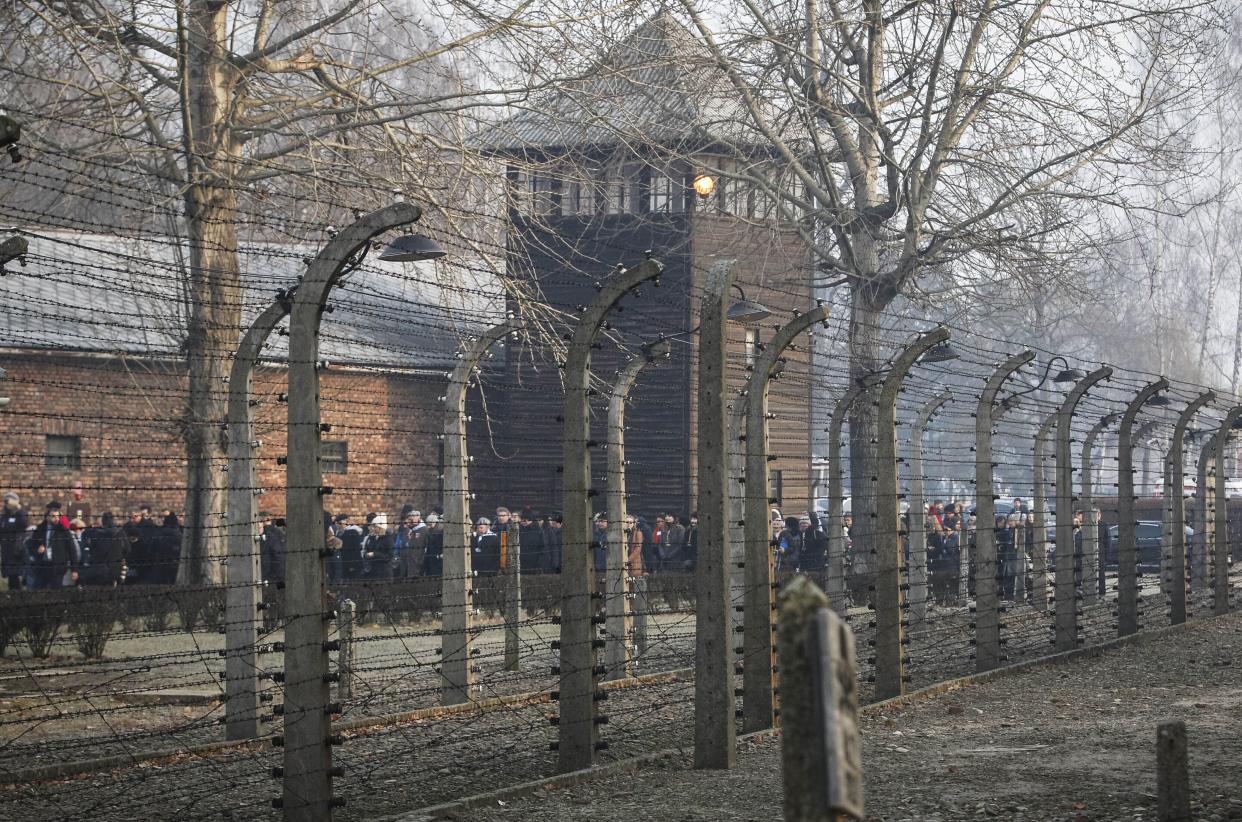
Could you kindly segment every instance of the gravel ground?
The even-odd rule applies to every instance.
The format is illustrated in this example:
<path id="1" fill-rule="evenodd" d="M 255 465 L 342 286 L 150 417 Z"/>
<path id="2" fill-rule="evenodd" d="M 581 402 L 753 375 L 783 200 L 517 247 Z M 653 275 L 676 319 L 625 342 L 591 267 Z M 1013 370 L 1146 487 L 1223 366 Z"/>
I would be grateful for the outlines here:
<path id="1" fill-rule="evenodd" d="M 555 763 L 548 744 L 555 739 L 554 704 L 519 705 L 351 732 L 334 757 L 347 771 L 335 788 L 349 803 L 337 819 L 368 819 L 407 811 L 552 774 Z M 24 820 L 89 818 L 94 822 L 130 822 L 134 809 L 161 809 L 160 817 L 254 819 L 275 818 L 268 801 L 279 793 L 279 783 L 268 775 L 283 751 L 262 743 L 205 757 L 187 755 L 74 778 L 0 787 L 0 817 Z M 0 770 L 14 771 L 50 762 L 181 746 L 219 738 L 219 705 L 147 708 L 57 717 L 56 699 L 69 700 L 73 689 L 65 678 L 84 664 L 64 661 L 44 668 L 39 690 L 15 696 L 0 692 L 2 699 L 27 699 L 37 703 L 25 710 L 45 712 L 41 721 L 18 721 L 11 710 L 0 727 Z M 422 627 L 386 626 L 361 630 L 364 662 L 357 698 L 346 705 L 346 720 L 436 704 L 435 635 Z M 675 681 L 616 691 L 603 706 L 611 721 L 601 730 L 610 747 L 600 758 L 605 762 L 691 743 L 693 682 Z M 969 613 L 960 609 L 933 609 L 927 624 L 910 632 L 910 669 L 915 687 L 972 671 Z M 479 638 L 482 696 L 552 690 L 556 683 L 549 673 L 555 657 L 548 644 L 556 629 L 545 621 L 524 628 L 524 673 L 504 672 L 499 665 L 502 631 L 490 628 Z M 638 673 L 689 667 L 693 656 L 694 616 L 669 613 L 652 625 L 653 644 Z M 1010 662 L 1050 652 L 1050 618 L 1022 605 L 1005 614 Z M 1111 603 L 1086 608 L 1083 634 L 1090 643 L 1114 634 Z M 128 677 L 124 688 L 137 691 L 170 680 L 162 668 L 149 672 L 150 683 L 132 659 L 109 662 Z M 208 683 L 219 661 L 212 646 L 199 636 L 200 658 L 177 663 L 209 672 L 195 674 Z M 867 648 L 871 615 L 862 609 L 850 615 L 862 649 Z M 860 659 L 864 699 L 871 690 L 866 678 L 872 666 Z M 1147 605 L 1150 622 L 1159 623 L 1156 599 Z M 136 717 L 133 728 L 118 725 L 118 717 Z M 7 663 L 26 673 L 27 660 Z"/>
<path id="2" fill-rule="evenodd" d="M 1038 668 L 902 706 L 865 708 L 861 724 L 868 819 L 881 822 L 977 819 L 1094 821 L 1153 819 L 1155 814 L 1155 729 L 1159 722 L 1177 718 L 1186 721 L 1190 743 L 1190 778 L 1196 820 L 1242 819 L 1242 792 L 1238 790 L 1237 765 L 1242 759 L 1242 614 L 1192 624 L 1190 628 L 1106 651 L 1102 656 Z M 509 800 L 496 806 L 433 817 L 411 815 L 405 819 L 469 819 L 473 822 L 632 822 L 636 820 L 768 820 L 781 816 L 780 741 L 776 739 L 742 745 L 737 769 L 728 773 L 689 771 L 686 755 L 676 756 L 634 774 L 594 780 L 580 785 Z"/>

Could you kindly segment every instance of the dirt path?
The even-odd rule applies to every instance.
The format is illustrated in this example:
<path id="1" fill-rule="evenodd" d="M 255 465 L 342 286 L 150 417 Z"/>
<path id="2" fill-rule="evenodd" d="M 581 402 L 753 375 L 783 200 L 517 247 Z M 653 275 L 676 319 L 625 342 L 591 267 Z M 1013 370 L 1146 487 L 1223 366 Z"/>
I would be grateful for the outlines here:
<path id="1" fill-rule="evenodd" d="M 1096 821 L 1154 819 L 1155 727 L 1160 720 L 1181 719 L 1187 722 L 1191 756 L 1190 775 L 1197 820 L 1242 819 L 1242 790 L 1237 773 L 1242 760 L 1242 615 L 1236 614 L 1106 651 L 1102 656 L 1042 667 L 898 707 L 866 709 L 863 723 L 867 810 L 871 820 L 938 822 L 973 819 Z M 474 822 L 632 822 L 645 819 L 679 822 L 778 819 L 782 811 L 778 740 L 744 745 L 736 771 L 711 773 L 689 771 L 682 755 L 632 774 L 604 779 L 441 818 L 468 818 Z"/>

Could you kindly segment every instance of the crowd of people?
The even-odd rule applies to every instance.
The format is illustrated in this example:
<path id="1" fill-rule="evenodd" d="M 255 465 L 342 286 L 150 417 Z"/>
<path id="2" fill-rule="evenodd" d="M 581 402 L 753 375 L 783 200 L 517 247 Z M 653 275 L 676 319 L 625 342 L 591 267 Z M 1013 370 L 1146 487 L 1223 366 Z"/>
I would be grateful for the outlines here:
<path id="1" fill-rule="evenodd" d="M 26 511 L 18 494 L 9 492 L 4 495 L 0 518 L 0 570 L 10 590 L 47 590 L 79 586 L 113 586 L 123 584 L 173 584 L 176 579 L 181 547 L 181 525 L 176 514 L 167 509 L 158 520 L 149 505 L 130 511 L 128 521 L 119 523 L 113 512 L 102 512 L 94 523 L 89 522 L 89 508 L 64 506 L 59 500 L 52 500 L 44 506 L 42 515 Z"/>
<path id="2" fill-rule="evenodd" d="M 17 494 L 9 492 L 0 513 L 0 565 L 9 590 L 136 584 L 174 584 L 181 552 L 181 524 L 172 510 L 157 516 L 147 504 L 130 512 L 122 524 L 111 511 L 102 513 L 93 524 L 77 505 L 73 517 L 57 499 L 46 503 L 41 518 L 28 513 Z M 330 582 L 441 576 L 443 568 L 443 510 L 435 507 L 425 516 L 413 504 L 406 504 L 393 524 L 383 511 L 356 517 L 348 513 L 324 514 Z M 502 506 L 475 521 L 470 538 L 471 569 L 479 575 L 495 575 L 520 563 L 522 574 L 560 573 L 563 518 L 524 507 L 516 512 Z M 835 527 L 816 511 L 785 517 L 772 508 L 772 549 L 779 578 L 803 572 L 822 582 L 827 563 L 830 528 L 839 527 L 845 551 L 845 583 L 856 606 L 873 601 L 873 567 L 871 552 L 854 551 L 854 523 L 848 512 Z M 926 506 L 922 524 L 926 537 L 929 597 L 943 606 L 959 603 L 961 569 L 968 568 L 968 592 L 974 591 L 975 516 L 960 501 L 936 501 Z M 698 516 L 662 512 L 651 519 L 628 512 L 621 530 L 628 573 L 633 576 L 694 572 L 698 556 Z M 1022 499 L 1015 499 L 1011 509 L 994 520 L 1000 598 L 1010 600 L 1031 586 L 1017 584 L 1029 571 L 1037 543 L 1033 513 Z M 258 533 L 264 580 L 279 584 L 285 580 L 285 520 L 262 511 Z M 606 571 L 610 532 L 607 512 L 593 517 L 592 558 L 596 572 Z M 1111 558 L 1110 533 L 1097 514 L 1100 558 Z M 1082 512 L 1074 512 L 1076 554 L 1081 554 Z M 1098 584 L 1103 590 L 1105 561 L 1098 564 Z M 1055 554 L 1049 553 L 1046 568 L 1055 569 Z"/>

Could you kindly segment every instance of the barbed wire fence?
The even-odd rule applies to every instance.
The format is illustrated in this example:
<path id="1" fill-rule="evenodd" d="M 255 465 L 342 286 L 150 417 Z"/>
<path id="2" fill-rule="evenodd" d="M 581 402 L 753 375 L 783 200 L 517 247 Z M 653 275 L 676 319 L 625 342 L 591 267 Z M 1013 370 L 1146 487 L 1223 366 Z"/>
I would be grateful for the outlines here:
<path id="1" fill-rule="evenodd" d="M 663 300 L 698 306 L 723 298 L 702 266 L 686 277 L 659 277 L 662 248 L 639 260 L 617 239 L 615 259 L 579 260 L 526 291 L 494 279 L 494 260 L 404 265 L 346 255 L 349 273 L 331 288 L 314 348 L 300 351 L 277 330 L 259 348 L 245 406 L 252 418 L 239 465 L 213 466 L 215 483 L 252 496 L 253 514 L 240 522 L 251 552 L 228 554 L 223 585 L 177 585 L 175 545 L 151 529 L 132 580 L 49 591 L 7 591 L 0 600 L 0 645 L 6 646 L 0 702 L 0 802 L 12 818 L 114 818 L 143 806 L 186 817 L 269 818 L 344 802 L 341 818 L 379 817 L 578 767 L 695 743 L 705 628 L 728 638 L 709 661 L 728 673 L 728 715 L 749 731 L 780 715 L 771 642 L 752 644 L 756 624 L 771 634 L 771 591 L 801 571 L 825 586 L 856 634 L 863 696 L 874 698 L 1233 607 L 1237 536 L 1224 490 L 1238 463 L 1228 441 L 1240 399 L 1220 392 L 1191 419 L 1185 415 L 1207 388 L 1173 379 L 1131 418 L 1131 441 L 1119 448 L 1119 419 L 1158 375 L 1116 368 L 1066 406 L 1067 393 L 1101 366 L 1066 359 L 1064 383 L 1049 383 L 1055 352 L 1043 351 L 987 386 L 1021 346 L 959 328 L 946 328 L 951 355 L 900 358 L 931 325 L 897 317 L 873 331 L 894 354 L 889 366 L 858 386 L 842 358 L 845 306 L 825 300 L 825 319 L 794 336 L 782 358 L 759 357 L 782 328 L 819 309 L 808 290 L 776 280 L 762 283 L 772 317 L 747 325 L 726 322 L 719 412 L 772 416 L 762 442 L 733 428 L 715 448 L 786 465 L 779 490 L 746 467 L 733 474 L 712 534 L 698 532 L 698 555 L 670 566 L 638 559 L 590 526 L 612 483 L 666 433 L 640 412 L 609 428 L 604 406 L 629 390 L 614 369 L 661 344 L 702 381 L 696 336 L 652 309 Z M 178 335 L 176 238 L 125 229 L 150 224 L 168 208 L 120 189 L 107 192 L 108 212 L 59 222 L 0 202 L 0 218 L 31 243 L 25 267 L 9 266 L 5 350 L 4 460 L 31 507 L 68 490 L 48 480 L 45 436 L 81 437 L 82 453 L 53 455 L 84 478 L 83 490 L 123 518 L 143 503 L 176 511 L 180 492 Z M 465 538 L 486 499 L 507 499 L 487 453 L 511 454 L 523 444 L 523 409 L 563 417 L 565 485 L 538 502 L 548 523 L 504 528 L 506 562 L 488 566 Z M 437 514 L 443 562 L 397 578 L 375 558 L 370 576 L 334 555 L 322 511 L 384 513 L 394 525 L 406 501 Z M 891 401 L 893 453 L 873 480 L 880 517 L 860 510 L 849 531 L 832 510 L 847 503 L 849 461 L 827 466 L 833 405 L 855 387 L 858 402 Z M 232 296 L 247 319 L 305 294 L 301 284 L 326 247 L 321 224 L 285 217 L 288 242 L 246 245 L 246 289 Z M 286 515 L 291 533 L 279 567 L 260 563 L 263 512 Z M 288 375 L 301 366 L 316 375 L 318 404 L 298 439 L 288 406 L 303 403 Z M 56 154 L 31 151 L 17 173 L 29 185 L 66 185 Z M 225 740 L 240 682 L 254 683 L 256 733 Z M 559 284 L 604 296 L 592 330 L 574 338 L 590 311 L 545 298 Z M 768 511 L 805 498 L 808 530 L 796 522 L 784 547 Z M 308 432 L 319 462 L 310 481 L 286 474 Z M 564 372 L 565 396 L 520 378 L 520 365 Z M 955 524 L 927 522 L 923 505 L 938 499 L 968 503 Z M 1133 461 L 1134 450 L 1175 456 L 1155 485 Z M 708 560 L 731 582 L 705 604 L 699 575 Z M 316 712 L 326 731 L 309 743 L 295 725 Z M 476 342 L 498 324 L 506 330 L 464 370 Z M 1101 450 L 1068 462 L 1069 444 L 1090 440 Z M 654 515 L 608 504 L 610 522 Z M 801 398 L 810 419 L 783 420 L 791 398 Z M 695 466 L 707 457 L 692 438 L 680 444 Z M 523 531 L 545 541 L 544 556 L 524 550 Z M 241 583 L 233 569 L 246 561 L 263 573 Z M 637 387 L 662 378 L 658 365 L 633 377 Z M 249 612 L 227 608 L 241 592 L 255 597 Z M 755 398 L 771 379 L 774 400 L 765 412 Z M 752 544 L 756 498 L 763 513 L 761 542 Z M 227 634 L 242 628 L 254 639 L 230 648 Z M 1119 534 L 1095 527 L 1092 502 Z M 1198 477 L 1190 502 L 1177 474 Z M 1140 532 L 1127 534 L 1121 512 L 1132 511 Z M 327 458 L 349 467 L 323 480 Z M 634 389 L 648 407 L 672 401 Z M 221 401 L 240 388 L 231 381 L 214 389 Z M 351 443 L 348 453 L 324 451 L 327 441 Z M 994 504 L 1017 496 L 1028 511 Z M 564 396 L 579 403 L 578 430 Z M 211 527 L 229 532 L 228 510 Z M 455 383 L 465 404 L 448 404 Z"/>

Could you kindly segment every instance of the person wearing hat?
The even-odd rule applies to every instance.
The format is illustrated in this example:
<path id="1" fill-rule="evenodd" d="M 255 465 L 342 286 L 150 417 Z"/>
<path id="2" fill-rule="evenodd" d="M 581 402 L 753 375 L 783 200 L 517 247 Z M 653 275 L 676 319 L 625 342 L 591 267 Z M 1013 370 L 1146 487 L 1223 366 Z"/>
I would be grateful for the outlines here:
<path id="1" fill-rule="evenodd" d="M 386 514 L 378 513 L 369 519 L 368 533 L 362 545 L 362 558 L 366 577 L 373 580 L 390 579 L 392 575 L 392 563 L 394 548 L 394 538 L 387 530 L 388 522 Z"/>
<path id="2" fill-rule="evenodd" d="M 495 575 L 499 573 L 500 567 L 500 540 L 497 534 L 491 530 L 491 520 L 485 517 L 481 517 L 476 521 L 475 531 L 471 539 L 471 548 L 472 570 L 481 575 Z"/>
<path id="3" fill-rule="evenodd" d="M 7 492 L 3 499 L 3 508 L 0 512 L 0 571 L 8 582 L 9 590 L 18 590 L 22 588 L 28 560 L 24 544 L 28 521 L 27 513 L 21 505 L 20 497 L 15 492 Z"/>
<path id="4" fill-rule="evenodd" d="M 62 514 L 60 502 L 53 501 L 46 506 L 43 522 L 32 532 L 26 543 L 26 551 L 31 556 L 32 574 L 32 588 L 40 590 L 60 589 L 67 578 L 72 584 L 77 582 L 77 558 L 74 553 L 74 542 Z"/>
<path id="5" fill-rule="evenodd" d="M 409 510 L 403 512 L 403 520 L 394 541 L 396 576 L 403 578 L 422 576 L 427 543 L 428 527 L 423 521 L 421 511 L 408 506 Z"/>
<path id="6" fill-rule="evenodd" d="M 431 576 L 438 577 L 442 575 L 443 565 L 443 541 L 444 533 L 439 514 L 434 511 L 427 515 L 425 532 L 426 536 L 425 547 L 422 569 L 423 576 Z"/>
<path id="7" fill-rule="evenodd" d="M 342 513 L 336 516 L 337 538 L 341 541 L 340 555 L 341 559 L 341 580 L 353 580 L 361 578 L 363 574 L 362 548 L 365 535 L 361 526 L 352 523 L 350 515 Z"/>

